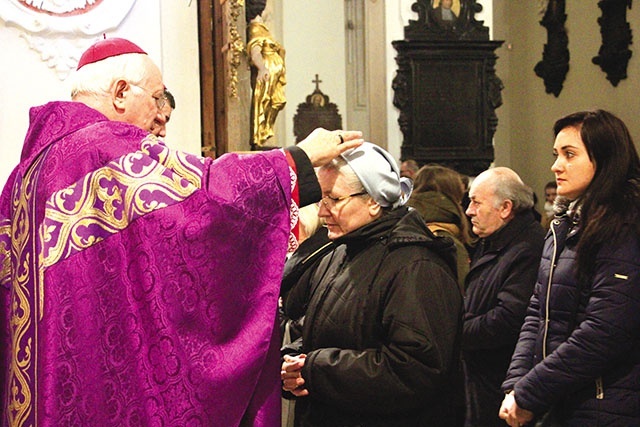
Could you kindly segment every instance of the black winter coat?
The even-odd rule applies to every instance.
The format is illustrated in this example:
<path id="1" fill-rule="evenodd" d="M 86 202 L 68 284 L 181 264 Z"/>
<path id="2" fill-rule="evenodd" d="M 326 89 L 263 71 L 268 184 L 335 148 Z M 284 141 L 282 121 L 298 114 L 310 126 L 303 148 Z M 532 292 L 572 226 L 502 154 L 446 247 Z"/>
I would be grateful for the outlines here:
<path id="1" fill-rule="evenodd" d="M 308 354 L 302 373 L 309 396 L 296 399 L 296 424 L 302 426 L 448 426 L 453 418 L 447 410 L 458 366 L 461 326 L 462 298 L 455 279 L 455 250 L 451 239 L 434 237 L 427 228 L 417 212 L 401 208 L 337 240 L 335 250 L 322 259 L 306 286 L 299 284 L 293 289 L 287 301 L 287 314 L 292 317 L 306 313 L 302 338 L 285 351 Z"/>
<path id="2" fill-rule="evenodd" d="M 500 388 L 506 374 L 535 284 L 543 245 L 545 232 L 531 212 L 527 210 L 518 214 L 503 227 L 488 237 L 479 241 L 473 256 L 470 270 L 467 276 L 463 336 L 463 356 L 465 368 L 465 381 L 467 400 L 467 415 L 466 425 L 471 427 L 504 426 L 505 422 L 497 416 L 504 396 Z"/>
<path id="3" fill-rule="evenodd" d="M 505 391 L 514 390 L 517 404 L 539 416 L 553 408 L 553 412 L 563 425 L 582 427 L 598 426 L 617 427 L 640 426 L 640 238 L 632 232 L 613 240 L 600 249 L 596 258 L 594 278 L 588 283 L 578 283 L 575 273 L 576 246 L 579 235 L 579 223 L 573 223 L 566 214 L 553 220 L 545 245 L 536 286 L 503 389 Z"/>
<path id="4" fill-rule="evenodd" d="M 335 244 L 328 239 L 328 234 L 326 228 L 321 228 L 301 243 L 286 262 L 284 268 L 280 291 L 282 299 L 286 302 L 289 292 L 299 281 L 308 282 L 308 275 L 312 273 L 320 260 L 335 247 Z M 288 325 L 289 340 L 294 341 L 300 337 L 302 325 L 304 319 L 303 315 L 298 314 L 295 319 L 289 319 L 285 314 L 282 307 L 279 314 L 281 331 L 284 338 L 286 331 Z"/>

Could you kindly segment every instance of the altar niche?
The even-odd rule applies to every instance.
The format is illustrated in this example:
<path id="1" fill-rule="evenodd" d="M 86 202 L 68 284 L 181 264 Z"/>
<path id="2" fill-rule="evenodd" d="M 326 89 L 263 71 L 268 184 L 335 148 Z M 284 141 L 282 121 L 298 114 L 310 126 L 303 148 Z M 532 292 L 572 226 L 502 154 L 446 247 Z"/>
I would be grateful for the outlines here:
<path id="1" fill-rule="evenodd" d="M 393 103 L 400 111 L 398 120 L 403 137 L 401 159 L 415 159 L 421 164 L 438 163 L 452 168 L 463 174 L 474 176 L 488 168 L 494 159 L 493 138 L 498 122 L 495 111 L 502 103 L 501 92 L 503 85 L 495 72 L 496 55 L 495 51 L 504 41 L 490 41 L 488 28 L 483 26 L 483 22 L 475 20 L 475 15 L 483 8 L 473 0 L 421 0 L 412 5 L 412 9 L 418 13 L 418 20 L 409 22 L 405 29 L 405 39 L 391 42 L 398 53 L 396 60 L 399 68 L 393 82 L 394 98 Z M 443 7 L 452 11 L 443 12 Z"/>
<path id="2" fill-rule="evenodd" d="M 303 140 L 314 130 L 319 127 L 329 130 L 337 130 L 342 129 L 342 118 L 335 103 L 330 102 L 329 96 L 323 93 L 320 89 L 320 83 L 322 83 L 317 73 L 312 81 L 315 85 L 315 89 L 311 94 L 306 97 L 306 101 L 298 105 L 296 113 L 293 118 L 294 124 L 293 130 L 295 136 L 296 144 Z"/>

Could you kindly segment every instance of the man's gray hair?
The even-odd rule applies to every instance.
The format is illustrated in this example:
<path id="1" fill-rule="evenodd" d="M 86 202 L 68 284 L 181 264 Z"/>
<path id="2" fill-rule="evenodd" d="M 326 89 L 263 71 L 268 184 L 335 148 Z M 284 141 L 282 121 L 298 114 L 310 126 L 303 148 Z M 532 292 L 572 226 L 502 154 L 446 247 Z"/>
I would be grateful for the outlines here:
<path id="1" fill-rule="evenodd" d="M 513 212 L 516 214 L 532 208 L 534 204 L 533 190 L 523 182 L 516 172 L 509 168 L 503 167 L 495 167 L 484 172 L 480 175 L 485 175 L 486 182 L 485 185 L 489 185 L 494 194 L 494 207 L 498 208 L 504 200 L 510 200 L 513 205 Z"/>
<path id="2" fill-rule="evenodd" d="M 137 53 L 119 55 L 107 58 L 97 62 L 88 64 L 75 71 L 71 77 L 71 99 L 73 100 L 77 95 L 82 94 L 98 96 L 104 95 L 108 93 L 113 83 L 118 80 L 125 80 L 133 84 L 138 84 L 144 79 L 148 64 L 148 56 Z"/>

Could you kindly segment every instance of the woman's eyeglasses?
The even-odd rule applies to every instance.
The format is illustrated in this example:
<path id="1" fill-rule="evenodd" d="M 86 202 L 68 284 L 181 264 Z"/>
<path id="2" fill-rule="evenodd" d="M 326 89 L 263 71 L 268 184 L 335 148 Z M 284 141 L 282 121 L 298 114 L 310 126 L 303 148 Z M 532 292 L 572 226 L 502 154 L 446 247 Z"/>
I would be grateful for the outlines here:
<path id="1" fill-rule="evenodd" d="M 355 193 L 348 195 L 337 197 L 332 197 L 328 195 L 323 197 L 320 202 L 328 209 L 332 209 L 333 208 L 341 201 L 354 197 L 369 194 L 366 192 L 357 192 L 359 193 Z"/>

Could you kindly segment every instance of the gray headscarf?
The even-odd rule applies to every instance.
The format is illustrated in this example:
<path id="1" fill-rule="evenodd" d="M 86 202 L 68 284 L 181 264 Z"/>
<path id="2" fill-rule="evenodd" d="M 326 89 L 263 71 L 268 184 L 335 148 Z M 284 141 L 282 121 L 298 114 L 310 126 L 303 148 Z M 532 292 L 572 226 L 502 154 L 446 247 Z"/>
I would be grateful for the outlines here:
<path id="1" fill-rule="evenodd" d="M 361 146 L 347 151 L 341 155 L 342 157 L 353 170 L 369 195 L 381 206 L 395 208 L 404 205 L 409 198 L 413 187 L 412 181 L 405 177 L 400 177 L 400 171 L 394 158 L 386 151 L 380 147 L 369 142 L 364 142 Z"/>

